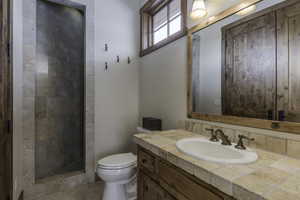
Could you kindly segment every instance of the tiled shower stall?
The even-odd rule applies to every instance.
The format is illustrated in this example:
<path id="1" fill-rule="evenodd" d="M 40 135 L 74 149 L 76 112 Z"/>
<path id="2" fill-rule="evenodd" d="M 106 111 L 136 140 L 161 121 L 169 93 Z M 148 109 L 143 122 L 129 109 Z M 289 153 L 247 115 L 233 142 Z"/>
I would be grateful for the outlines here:
<path id="1" fill-rule="evenodd" d="M 34 199 L 52 193 L 62 191 L 80 184 L 94 181 L 95 168 L 94 147 L 94 80 L 95 61 L 94 56 L 94 1 L 74 0 L 26 0 L 23 5 L 24 34 L 23 47 L 24 62 L 23 73 L 24 86 L 23 91 L 23 128 L 24 132 L 23 145 L 23 183 L 25 199 Z"/>

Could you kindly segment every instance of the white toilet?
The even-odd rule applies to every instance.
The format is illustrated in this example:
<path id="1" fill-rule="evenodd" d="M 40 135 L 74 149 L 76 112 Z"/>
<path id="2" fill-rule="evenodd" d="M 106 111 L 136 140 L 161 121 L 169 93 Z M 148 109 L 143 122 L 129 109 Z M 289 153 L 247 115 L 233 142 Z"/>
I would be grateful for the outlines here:
<path id="1" fill-rule="evenodd" d="M 122 154 L 118 154 L 106 157 L 98 161 L 97 168 L 97 173 L 100 178 L 105 182 L 105 186 L 102 200 L 128 200 L 127 194 L 125 186 L 132 180 L 136 178 L 137 164 L 137 158 L 135 154 L 129 153 L 124 153 Z"/>

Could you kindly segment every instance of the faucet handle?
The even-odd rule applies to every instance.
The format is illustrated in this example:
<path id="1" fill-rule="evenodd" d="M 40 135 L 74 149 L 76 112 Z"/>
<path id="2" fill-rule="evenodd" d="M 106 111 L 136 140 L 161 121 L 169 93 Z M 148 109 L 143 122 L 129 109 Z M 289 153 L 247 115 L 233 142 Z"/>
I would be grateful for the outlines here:
<path id="1" fill-rule="evenodd" d="M 223 129 L 217 129 L 215 132 L 215 133 L 218 138 L 219 135 L 222 141 L 222 143 L 220 144 L 225 145 L 230 145 L 231 146 L 232 145 L 230 140 L 228 136 L 226 135 L 225 134 L 222 130 Z"/>
<path id="2" fill-rule="evenodd" d="M 211 136 L 210 141 L 214 142 L 218 142 L 219 140 L 216 133 L 215 133 L 214 129 L 211 129 L 207 128 L 204 130 L 209 131 L 210 131 Z"/>
<path id="3" fill-rule="evenodd" d="M 246 150 L 246 148 L 243 142 L 243 140 L 254 141 L 255 139 L 254 138 L 250 138 L 246 136 L 242 135 L 238 135 L 239 139 L 237 145 L 235 147 L 236 149 L 245 150 Z"/>

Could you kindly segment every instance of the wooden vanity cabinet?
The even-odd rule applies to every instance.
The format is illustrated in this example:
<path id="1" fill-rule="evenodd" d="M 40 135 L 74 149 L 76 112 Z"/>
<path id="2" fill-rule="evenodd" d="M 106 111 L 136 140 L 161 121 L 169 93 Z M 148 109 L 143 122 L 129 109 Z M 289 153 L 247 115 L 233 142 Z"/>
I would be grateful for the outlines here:
<path id="1" fill-rule="evenodd" d="M 187 173 L 181 169 L 173 165 L 167 161 L 156 156 L 150 152 L 146 150 L 139 146 L 138 151 L 138 200 L 234 200 L 234 198 L 230 197 L 212 186 L 207 184 L 195 177 Z"/>
<path id="2" fill-rule="evenodd" d="M 146 175 L 141 171 L 139 175 L 139 186 L 140 192 L 139 199 L 148 200 L 175 200 L 175 198 L 174 198 L 170 195 L 161 187 L 154 181 L 149 177 Z"/>

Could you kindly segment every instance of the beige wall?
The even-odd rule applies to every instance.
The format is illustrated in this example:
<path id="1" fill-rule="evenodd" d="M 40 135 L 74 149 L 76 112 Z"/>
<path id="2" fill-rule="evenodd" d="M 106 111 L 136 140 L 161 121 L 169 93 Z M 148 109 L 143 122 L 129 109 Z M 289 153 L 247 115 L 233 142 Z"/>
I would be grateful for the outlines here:
<path id="1" fill-rule="evenodd" d="M 140 73 L 140 117 L 155 117 L 163 119 L 163 129 L 170 129 L 175 127 L 177 121 L 185 118 L 186 114 L 186 74 L 187 54 L 187 50 L 186 46 L 187 42 L 186 38 L 182 38 L 167 46 L 146 56 L 141 58 Z"/>
<path id="2" fill-rule="evenodd" d="M 95 107 L 95 148 L 96 160 L 106 155 L 114 153 L 124 152 L 128 151 L 131 140 L 131 135 L 135 133 L 135 129 L 138 124 L 138 119 L 139 91 L 138 87 L 139 81 L 139 61 L 138 57 L 139 45 L 139 0 L 110 0 L 108 1 L 96 1 L 96 19 L 95 24 L 96 30 L 96 69 L 95 88 L 96 92 Z M 104 63 L 108 61 L 108 71 L 104 72 Z M 106 42 L 109 48 L 108 52 L 104 52 L 104 46 Z M 127 65 L 127 57 L 130 56 L 132 63 Z M 115 61 L 118 54 L 121 60 L 119 64 Z"/>

